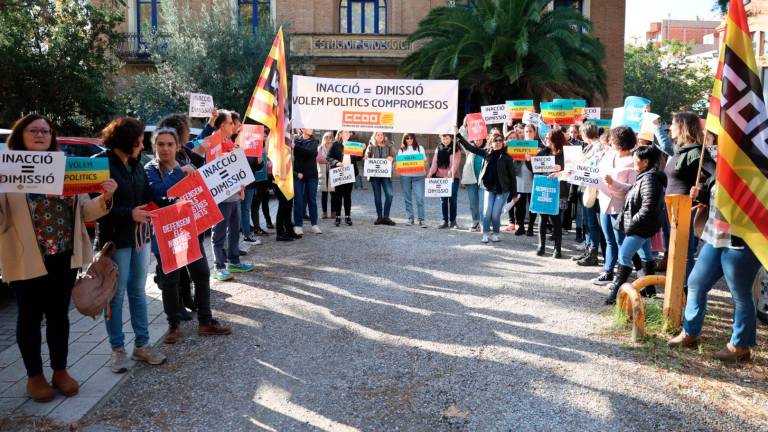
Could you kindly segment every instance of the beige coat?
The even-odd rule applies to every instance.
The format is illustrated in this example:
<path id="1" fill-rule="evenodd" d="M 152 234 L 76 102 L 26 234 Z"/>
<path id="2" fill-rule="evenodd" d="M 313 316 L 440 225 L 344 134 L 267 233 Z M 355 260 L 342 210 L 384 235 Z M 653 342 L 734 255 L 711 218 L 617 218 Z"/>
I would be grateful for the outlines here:
<path id="1" fill-rule="evenodd" d="M 41 255 L 34 229 L 31 215 L 25 194 L 17 193 L 0 193 L 0 271 L 4 282 L 33 279 L 48 274 Z M 92 247 L 84 222 L 95 220 L 107 214 L 111 209 L 101 196 L 91 199 L 87 194 L 77 195 L 76 200 L 73 254 L 71 260 L 71 269 L 79 269 L 92 261 Z"/>

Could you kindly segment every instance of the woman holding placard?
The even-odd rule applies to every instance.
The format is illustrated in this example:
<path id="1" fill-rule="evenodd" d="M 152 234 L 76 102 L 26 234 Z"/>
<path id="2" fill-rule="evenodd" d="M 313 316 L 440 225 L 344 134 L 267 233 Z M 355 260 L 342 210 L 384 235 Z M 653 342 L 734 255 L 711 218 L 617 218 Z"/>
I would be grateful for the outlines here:
<path id="1" fill-rule="evenodd" d="M 350 166 L 352 163 L 351 155 L 344 155 L 344 144 L 349 141 L 352 134 L 351 131 L 347 131 L 339 130 L 336 134 L 334 142 L 326 154 L 326 158 L 329 169 Z M 351 202 L 353 183 L 347 183 L 335 187 L 335 193 L 332 202 L 332 211 L 336 213 L 335 224 L 337 227 L 341 225 L 341 216 L 342 200 L 344 205 L 345 217 L 345 222 L 348 226 L 352 226 L 351 213 Z"/>
<path id="2" fill-rule="evenodd" d="M 318 184 L 318 173 L 316 160 L 319 142 L 313 137 L 314 129 L 300 129 L 300 135 L 294 139 L 293 155 L 294 159 L 294 190 L 295 194 L 293 214 L 294 222 L 294 231 L 296 235 L 303 235 L 303 213 L 307 205 L 304 200 L 307 199 L 312 232 L 316 234 L 323 233 L 318 225 L 317 204 L 316 200 Z"/>
<path id="3" fill-rule="evenodd" d="M 492 225 L 492 233 L 490 237 L 491 242 L 499 242 L 500 222 L 502 210 L 506 203 L 509 195 L 517 196 L 515 176 L 515 170 L 512 158 L 507 154 L 504 138 L 499 134 L 491 134 L 491 150 L 479 148 L 469 143 L 459 134 L 457 138 L 462 147 L 476 157 L 481 157 L 483 162 L 477 183 L 482 184 L 484 191 L 483 231 L 482 242 L 488 243 Z"/>
<path id="4" fill-rule="evenodd" d="M 550 222 L 553 227 L 553 233 L 554 247 L 553 258 L 562 258 L 561 246 L 562 242 L 562 223 L 563 213 L 567 208 L 567 199 L 568 183 L 561 180 L 559 183 L 559 202 L 558 204 L 559 214 L 553 215 L 541 214 L 539 220 L 539 243 L 537 253 L 538 257 L 545 255 L 546 237 L 546 230 L 547 222 Z M 555 170 L 548 175 L 551 177 L 558 176 L 563 169 L 564 165 L 564 158 L 563 147 L 567 144 L 567 140 L 562 130 L 558 129 L 552 129 L 547 133 L 546 138 L 547 147 L 538 152 L 537 156 L 555 156 Z M 526 154 L 525 159 L 527 168 L 533 172 L 530 155 Z"/>
<path id="5" fill-rule="evenodd" d="M 316 160 L 317 164 L 319 183 L 318 187 L 321 192 L 322 219 L 329 219 L 328 207 L 329 195 L 332 203 L 335 190 L 330 183 L 330 180 L 328 164 L 326 156 L 328 151 L 333 144 L 334 137 L 332 132 L 325 132 L 322 137 L 322 141 L 318 147 Z M 331 212 L 331 217 L 336 218 L 335 212 Z"/>
<path id="6" fill-rule="evenodd" d="M 373 188 L 375 205 L 377 213 L 377 218 L 373 225 L 385 225 L 394 226 L 395 222 L 391 220 L 389 216 L 393 197 L 393 190 L 391 178 L 385 177 L 371 177 L 370 182 Z M 366 149 L 364 159 L 385 159 L 393 164 L 396 153 L 391 143 L 385 136 L 383 132 L 375 132 L 371 137 L 369 144 Z M 381 200 L 383 191 L 385 200 L 383 206 Z"/>
<path id="7" fill-rule="evenodd" d="M 107 150 L 96 156 L 109 158 L 110 177 L 118 183 L 118 191 L 114 196 L 114 203 L 110 212 L 96 222 L 96 246 L 99 250 L 108 242 L 114 242 L 117 248 L 113 258 L 118 267 L 119 274 L 116 292 L 105 312 L 105 324 L 112 350 L 110 366 L 114 373 L 127 372 L 128 364 L 123 327 L 123 303 L 127 293 L 131 320 L 131 325 L 135 335 L 132 358 L 153 365 L 163 364 L 167 357 L 150 345 L 145 287 L 150 258 L 150 225 L 151 211 L 146 208 L 151 201 L 148 181 L 144 170 L 138 161 L 143 148 L 144 126 L 136 119 L 124 117 L 113 120 L 102 132 L 102 141 Z"/>
<path id="8" fill-rule="evenodd" d="M 416 169 L 398 168 L 398 172 L 404 197 L 406 211 L 410 225 L 414 224 L 413 202 L 412 197 L 415 195 L 416 206 L 419 226 L 423 228 L 428 227 L 425 223 L 425 209 L 424 205 L 425 185 L 425 166 L 426 154 L 425 150 L 418 142 L 415 135 L 407 132 L 403 136 L 398 156 L 398 160 L 401 158 L 411 158 L 420 160 L 420 166 L 418 161 L 414 162 Z"/>
<path id="9" fill-rule="evenodd" d="M 167 274 L 163 273 L 162 266 L 158 266 L 159 285 L 161 289 L 164 309 L 169 325 L 169 330 L 164 340 L 165 344 L 173 344 L 181 337 L 180 320 L 182 306 L 179 300 L 179 279 L 182 272 L 188 272 L 194 284 L 195 292 L 194 299 L 199 323 L 198 334 L 202 336 L 231 334 L 231 330 L 213 319 L 210 307 L 210 273 L 203 243 L 204 233 L 200 233 L 198 240 L 202 254 L 202 258 Z M 152 142 L 155 158 L 144 167 L 149 183 L 151 200 L 156 203 L 168 201 L 168 190 L 187 176 L 195 173 L 195 168 L 191 165 L 181 165 L 174 156 L 180 147 L 178 135 L 175 130 L 170 128 L 160 128 L 153 133 Z M 162 262 L 157 240 L 153 238 L 151 247 L 158 263 Z"/>
<path id="10" fill-rule="evenodd" d="M 441 197 L 443 222 L 438 228 L 443 229 L 449 228 L 458 229 L 456 221 L 457 213 L 457 196 L 460 183 L 461 173 L 462 168 L 461 163 L 461 152 L 457 152 L 453 140 L 453 135 L 447 134 L 441 135 L 441 143 L 436 150 L 434 154 L 429 172 L 427 177 L 448 178 L 452 178 L 451 197 Z"/>
<path id="11" fill-rule="evenodd" d="M 633 131 L 627 127 L 618 127 L 610 130 L 607 134 L 607 146 L 603 155 L 598 162 L 599 175 L 605 180 L 598 184 L 598 197 L 600 209 L 600 223 L 606 242 L 606 253 L 603 272 L 591 281 L 597 285 L 608 285 L 614 278 L 614 269 L 618 260 L 619 249 L 624 238 L 624 233 L 613 228 L 623 207 L 625 196 L 634 183 L 636 178 L 631 150 L 636 146 L 636 137 Z"/>
<path id="12" fill-rule="evenodd" d="M 516 221 L 518 226 L 514 234 L 518 236 L 525 234 L 531 238 L 534 234 L 534 224 L 536 220 L 536 213 L 530 212 L 530 206 L 533 178 L 533 173 L 524 161 L 514 161 L 516 169 L 516 184 L 518 193 L 520 197 L 514 208 Z M 523 128 L 523 140 L 538 141 L 538 131 L 536 126 L 528 124 Z M 528 227 L 526 231 L 525 227 L 525 219 L 526 211 L 528 214 Z"/>
<path id="13" fill-rule="evenodd" d="M 462 172 L 461 184 L 466 188 L 469 200 L 470 212 L 472 219 L 472 224 L 470 228 L 470 232 L 478 232 L 481 228 L 483 203 L 484 189 L 479 179 L 484 161 L 482 156 L 464 149 L 466 156 Z M 470 144 L 480 149 L 485 149 L 485 140 L 475 140 Z M 463 136 L 466 132 L 466 125 L 463 125 L 459 133 Z M 489 135 L 489 139 L 492 139 L 492 135 Z"/>
<path id="14" fill-rule="evenodd" d="M 113 201 L 113 195 L 118 186 L 112 178 L 101 184 L 104 193 L 92 199 L 86 194 L 67 197 L 58 197 L 39 194 L 0 193 L 0 266 L 3 270 L 3 278 L 14 292 L 17 300 L 17 317 L 16 340 L 28 378 L 25 390 L 35 402 L 48 402 L 54 398 L 54 387 L 65 396 L 73 396 L 79 392 L 79 385 L 67 372 L 67 363 L 70 322 L 68 315 L 72 290 L 78 270 L 92 260 L 91 244 L 85 225 L 85 221 L 92 221 L 108 213 Z M 8 149 L 12 151 L 47 152 L 59 151 L 55 131 L 49 119 L 37 114 L 29 114 L 16 122 L 8 139 Z M 50 385 L 43 373 L 43 361 L 41 357 L 41 324 L 44 316 L 46 321 L 46 337 L 53 376 Z"/>

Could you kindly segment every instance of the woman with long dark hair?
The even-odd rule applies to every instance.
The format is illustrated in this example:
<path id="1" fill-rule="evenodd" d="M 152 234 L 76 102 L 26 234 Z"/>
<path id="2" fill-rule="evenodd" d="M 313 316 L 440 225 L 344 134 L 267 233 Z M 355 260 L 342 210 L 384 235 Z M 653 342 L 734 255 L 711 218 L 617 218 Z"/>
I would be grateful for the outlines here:
<path id="1" fill-rule="evenodd" d="M 420 227 L 426 228 L 425 219 L 424 199 L 425 191 L 425 170 L 417 173 L 406 173 L 400 174 L 400 181 L 404 197 L 405 207 L 410 226 L 414 224 L 415 218 L 414 216 L 418 216 L 418 223 Z M 419 144 L 415 135 L 411 133 L 407 133 L 403 135 L 398 155 L 408 156 L 419 155 L 426 161 L 426 150 Z M 415 196 L 417 214 L 414 215 L 413 206 L 413 196 Z"/>
<path id="2" fill-rule="evenodd" d="M 78 394 L 79 384 L 68 373 L 69 309 L 72 290 L 78 270 L 92 261 L 91 243 L 85 225 L 85 221 L 93 221 L 109 212 L 118 183 L 111 179 L 101 184 L 104 193 L 92 199 L 86 194 L 69 197 L 60 197 L 38 194 L 0 193 L 0 266 L 3 272 L 3 278 L 14 292 L 17 300 L 17 316 L 16 339 L 28 377 L 26 388 L 28 394 L 35 402 L 48 402 L 54 398 L 54 388 L 66 397 Z M 43 152 L 59 151 L 55 130 L 50 120 L 42 115 L 30 114 L 15 122 L 8 140 L 8 149 L 16 151 Z M 41 325 L 44 317 L 46 322 L 46 337 L 53 376 L 50 385 L 43 373 L 43 361 L 41 355 Z"/>
<path id="3" fill-rule="evenodd" d="M 530 237 L 534 236 L 534 225 L 537 214 L 529 211 L 530 207 L 533 177 L 532 171 L 524 161 L 514 161 L 516 169 L 516 183 L 517 191 L 521 198 L 514 205 L 515 219 L 518 226 L 514 234 L 518 236 L 524 234 Z M 524 126 L 523 131 L 523 140 L 539 141 L 537 127 L 529 124 Z M 527 213 L 528 219 L 528 226 L 526 231 L 524 222 Z"/>
<path id="4" fill-rule="evenodd" d="M 539 243 L 537 251 L 537 256 L 542 256 L 545 254 L 546 239 L 546 227 L 548 222 L 552 225 L 554 246 L 553 258 L 562 258 L 561 246 L 562 242 L 562 223 L 563 213 L 567 208 L 567 199 L 568 183 L 560 179 L 559 184 L 560 189 L 559 200 L 559 214 L 555 215 L 549 215 L 541 214 L 539 218 Z M 536 156 L 554 156 L 556 168 L 554 172 L 550 173 L 550 176 L 558 175 L 564 166 L 564 158 L 563 147 L 567 144 L 567 140 L 562 130 L 558 129 L 552 129 L 547 134 L 546 139 L 547 147 L 540 150 Z M 531 160 L 530 155 L 526 155 L 526 165 L 528 169 L 532 171 Z"/>
<path id="5" fill-rule="evenodd" d="M 441 197 L 443 224 L 437 228 L 442 229 L 450 228 L 455 229 L 459 228 L 456 221 L 457 215 L 457 197 L 460 181 L 462 168 L 461 161 L 461 152 L 456 151 L 456 147 L 453 142 L 453 135 L 447 134 L 440 135 L 441 141 L 434 154 L 429 172 L 427 177 L 448 178 L 452 179 L 451 197 Z"/>
<path id="6" fill-rule="evenodd" d="M 352 165 L 352 158 L 348 155 L 344 155 L 344 144 L 349 141 L 352 134 L 350 131 L 340 130 L 336 133 L 335 140 L 325 156 L 328 164 L 329 169 Z M 341 218 L 342 202 L 343 202 L 345 214 L 345 222 L 349 227 L 353 224 L 351 218 L 351 204 L 353 183 L 340 185 L 335 187 L 334 199 L 332 203 L 332 211 L 336 212 L 335 226 L 341 226 Z"/>

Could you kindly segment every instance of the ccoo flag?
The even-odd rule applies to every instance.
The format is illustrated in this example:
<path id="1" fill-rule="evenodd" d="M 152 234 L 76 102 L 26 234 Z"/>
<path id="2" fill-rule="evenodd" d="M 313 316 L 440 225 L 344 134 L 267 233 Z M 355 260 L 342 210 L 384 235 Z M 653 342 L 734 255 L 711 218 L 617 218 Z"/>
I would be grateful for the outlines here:
<path id="1" fill-rule="evenodd" d="M 768 265 L 768 118 L 744 7 L 742 1 L 730 1 L 725 34 L 718 75 L 720 83 L 719 106 L 717 180 L 716 206 L 731 226 L 731 233 L 743 238 L 764 266 Z"/>
<path id="2" fill-rule="evenodd" d="M 276 183 L 286 198 L 290 200 L 294 196 L 293 187 L 293 168 L 290 147 L 286 145 L 286 121 L 287 79 L 285 49 L 282 27 L 279 28 L 271 49 L 261 73 L 246 111 L 245 116 L 265 125 L 270 129 L 267 141 L 267 150 L 268 156 L 272 163 L 272 170 Z"/>

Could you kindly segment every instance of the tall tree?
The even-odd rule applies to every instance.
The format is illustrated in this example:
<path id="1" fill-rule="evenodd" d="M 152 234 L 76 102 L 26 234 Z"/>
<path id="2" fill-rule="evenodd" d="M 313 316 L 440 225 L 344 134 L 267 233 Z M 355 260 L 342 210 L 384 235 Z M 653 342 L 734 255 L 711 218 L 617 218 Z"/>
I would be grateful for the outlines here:
<path id="1" fill-rule="evenodd" d="M 409 41 L 423 45 L 405 59 L 401 67 L 406 76 L 425 79 L 459 79 L 461 87 L 479 92 L 485 103 L 499 102 L 511 97 L 523 97 L 541 100 L 554 96 L 569 96 L 590 98 L 597 94 L 606 95 L 606 73 L 603 66 L 604 50 L 602 44 L 589 33 L 592 28 L 591 21 L 572 8 L 547 9 L 550 0 L 473 0 L 470 7 L 439 7 L 432 10 L 420 23 L 416 31 L 409 36 Z"/>
<path id="2" fill-rule="evenodd" d="M 192 11 L 188 2 L 162 2 L 161 9 L 163 22 L 149 44 L 152 58 L 156 70 L 138 74 L 130 78 L 122 85 L 126 90 L 122 93 L 121 104 L 126 113 L 151 123 L 168 113 L 188 111 L 189 93 L 203 93 L 212 95 L 217 107 L 241 111 L 246 108 L 275 35 L 274 28 L 265 24 L 259 26 L 259 31 L 254 34 L 250 25 L 239 25 L 233 18 L 236 12 L 232 2 L 214 2 L 211 7 L 204 4 L 199 12 Z"/>
<path id="3" fill-rule="evenodd" d="M 110 79 L 119 69 L 120 63 L 113 54 L 122 37 L 116 28 L 123 19 L 113 2 L 102 2 L 98 5 L 88 1 L 28 0 L 8 2 L 0 9 L 0 78 L 0 125 L 7 126 L 23 115 L 32 112 L 49 115 L 64 134 L 87 134 L 99 129 L 114 111 L 114 105 L 108 94 Z"/>
<path id="4" fill-rule="evenodd" d="M 693 111 L 700 115 L 705 115 L 708 108 L 708 98 L 713 86 L 714 71 L 708 65 L 689 61 L 687 57 L 690 52 L 690 46 L 682 42 L 674 41 L 665 44 L 661 49 L 651 44 L 641 47 L 625 46 L 625 64 L 624 91 L 626 95 L 635 95 L 645 97 L 652 101 L 653 111 L 669 122 L 672 113 L 679 111 Z"/>

